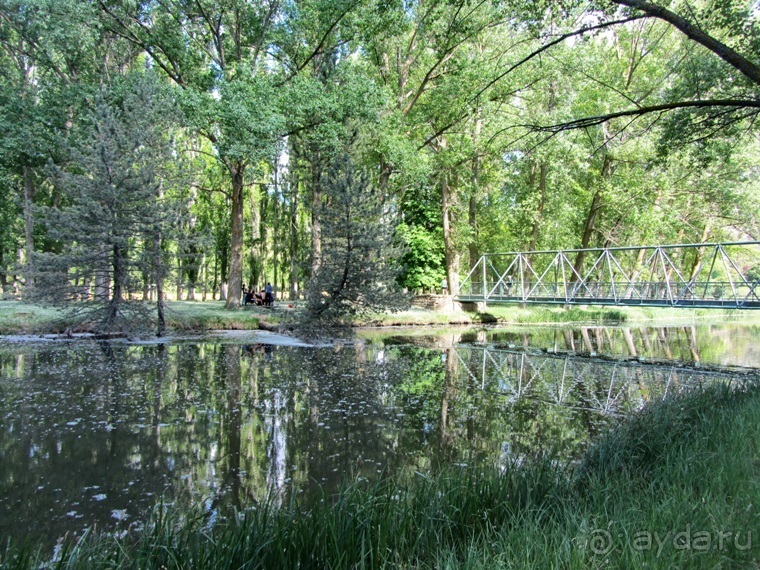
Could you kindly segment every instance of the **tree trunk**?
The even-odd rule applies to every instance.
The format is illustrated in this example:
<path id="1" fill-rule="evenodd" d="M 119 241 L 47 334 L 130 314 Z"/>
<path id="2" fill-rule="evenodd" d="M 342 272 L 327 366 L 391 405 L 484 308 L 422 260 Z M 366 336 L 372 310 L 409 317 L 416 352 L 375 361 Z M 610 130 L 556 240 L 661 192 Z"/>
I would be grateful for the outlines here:
<path id="1" fill-rule="evenodd" d="M 312 171 L 311 181 L 312 193 L 312 225 L 311 229 L 312 243 L 312 255 L 310 276 L 312 280 L 316 278 L 318 272 L 321 264 L 322 250 L 320 212 L 322 198 L 321 185 L 321 166 L 318 155 L 313 160 L 311 165 Z"/>
<path id="2" fill-rule="evenodd" d="M 539 243 L 540 229 L 543 219 L 543 215 L 546 199 L 546 181 L 548 166 L 546 162 L 543 159 L 538 166 L 538 179 L 539 201 L 536 210 L 536 214 L 533 225 L 531 235 L 531 240 L 528 251 L 535 251 Z"/>
<path id="3" fill-rule="evenodd" d="M 290 189 L 289 234 L 289 259 L 290 263 L 289 272 L 289 298 L 294 301 L 297 300 L 299 292 L 298 281 L 297 253 L 298 251 L 298 193 L 299 183 L 296 168 L 293 168 Z"/>
<path id="4" fill-rule="evenodd" d="M 584 225 L 581 242 L 580 249 L 584 250 L 588 248 L 595 228 L 595 224 L 597 217 L 602 205 L 602 197 L 605 179 L 611 176 L 613 168 L 613 162 L 610 156 L 605 154 L 601 170 L 601 179 L 595 191 Z M 583 264 L 585 259 L 585 251 L 579 251 L 574 264 L 575 271 L 582 277 Z M 576 280 L 576 276 L 573 274 L 572 281 Z"/>
<path id="5" fill-rule="evenodd" d="M 288 292 L 290 300 L 294 301 L 298 299 L 298 193 L 298 149 L 294 143 L 291 147 L 291 156 L 292 164 L 290 170 L 290 208 L 288 212 L 288 255 L 290 259 L 289 291 Z"/>
<path id="6" fill-rule="evenodd" d="M 112 256 L 111 261 L 113 276 L 113 286 L 111 298 L 107 309 L 107 313 L 105 323 L 107 329 L 111 329 L 116 322 L 122 299 L 122 287 L 125 277 L 121 250 L 117 243 L 112 246 Z"/>
<path id="7" fill-rule="evenodd" d="M 392 173 L 392 169 L 390 165 L 383 160 L 380 167 L 379 187 L 380 193 L 380 198 L 383 202 L 386 199 L 387 195 L 390 178 Z"/>
<path id="8" fill-rule="evenodd" d="M 178 255 L 177 260 L 177 272 L 176 295 L 176 300 L 179 301 L 182 299 L 183 287 L 183 270 L 182 257 Z"/>
<path id="9" fill-rule="evenodd" d="M 545 159 L 541 159 L 538 165 L 538 179 L 539 201 L 533 226 L 529 251 L 535 251 L 539 244 L 540 230 L 543 220 L 543 212 L 545 207 L 546 199 L 547 181 L 548 165 Z M 554 84 L 550 83 L 549 87 L 547 107 L 547 113 L 551 114 L 555 105 L 555 91 Z"/>
<path id="10" fill-rule="evenodd" d="M 163 265 L 161 257 L 162 241 L 160 230 L 157 230 L 155 235 L 154 252 L 155 277 L 156 293 L 157 325 L 157 336 L 160 337 L 165 333 L 166 325 L 164 309 L 164 291 L 163 284 L 164 276 Z"/>
<path id="11" fill-rule="evenodd" d="M 7 295 L 8 291 L 8 284 L 7 275 L 4 269 L 1 269 L 5 266 L 4 259 L 4 253 L 1 247 L 0 249 L 0 287 L 2 291 L 3 296 Z"/>
<path id="12" fill-rule="evenodd" d="M 705 251 L 705 248 L 701 247 L 696 250 L 695 258 L 692 263 L 689 274 L 689 280 L 695 279 L 703 259 Z M 706 223 L 701 236 L 700 243 L 705 243 L 709 237 L 712 230 L 712 222 L 708 220 Z"/>
<path id="13" fill-rule="evenodd" d="M 220 300 L 227 300 L 227 291 L 228 269 L 228 251 L 227 246 L 223 247 L 221 252 L 220 269 L 220 282 L 219 286 L 220 294 Z"/>
<path id="14" fill-rule="evenodd" d="M 216 294 L 217 290 L 219 273 L 218 274 L 219 260 L 219 256 L 217 251 L 215 251 L 214 254 L 213 277 L 212 282 L 212 300 L 216 300 Z"/>
<path id="15" fill-rule="evenodd" d="M 250 277 L 248 285 L 258 290 L 261 280 L 266 278 L 261 274 L 264 272 L 263 261 L 264 242 L 266 238 L 264 226 L 261 211 L 263 205 L 254 186 L 251 196 L 251 237 L 250 260 Z"/>
<path id="16" fill-rule="evenodd" d="M 25 243 L 25 273 L 27 286 L 33 286 L 34 282 L 33 273 L 34 269 L 33 265 L 34 243 L 33 234 L 34 226 L 33 207 L 35 191 L 33 183 L 31 169 L 26 166 L 23 169 L 24 205 Z"/>
<path id="17" fill-rule="evenodd" d="M 94 297 L 96 301 L 103 302 L 108 302 L 111 283 L 108 274 L 98 273 L 95 277 Z"/>
<path id="18" fill-rule="evenodd" d="M 201 285 L 201 299 L 204 303 L 207 299 L 207 273 L 208 257 L 205 250 L 201 257 L 199 277 Z"/>
<path id="19" fill-rule="evenodd" d="M 280 222 L 279 218 L 280 214 L 279 207 L 280 200 L 279 183 L 279 170 L 277 164 L 274 171 L 274 197 L 272 205 L 272 220 L 273 224 L 272 233 L 272 251 L 273 257 L 272 261 L 273 271 L 273 284 L 278 290 L 282 291 L 281 286 L 277 287 L 279 282 L 278 279 L 280 277 L 279 264 L 279 249 L 278 245 L 280 237 Z"/>
<path id="20" fill-rule="evenodd" d="M 472 187 L 469 198 L 468 207 L 468 223 L 471 231 L 470 240 L 468 245 L 469 263 L 469 268 L 472 269 L 477 263 L 480 257 L 477 245 L 477 202 L 476 197 L 479 185 L 479 169 L 480 163 L 477 151 L 480 135 L 482 128 L 482 121 L 480 117 L 481 109 L 478 107 L 473 137 L 474 141 L 475 155 L 472 160 Z"/>
<path id="21" fill-rule="evenodd" d="M 451 190 L 446 171 L 441 178 L 442 206 L 443 230 L 443 235 L 445 251 L 446 276 L 449 294 L 454 295 L 458 291 L 459 281 L 459 271 L 460 255 L 456 248 L 454 241 L 454 232 L 453 228 L 454 208 L 456 204 L 456 197 L 455 192 Z"/>
<path id="22" fill-rule="evenodd" d="M 142 270 L 142 300 L 147 302 L 150 298 L 151 291 L 150 290 L 150 274 L 147 267 Z"/>
<path id="23" fill-rule="evenodd" d="M 232 176 L 232 216 L 231 239 L 229 271 L 229 283 L 225 307 L 229 309 L 239 308 L 242 290 L 243 256 L 244 239 L 243 220 L 244 201 L 243 197 L 245 164 L 241 161 L 230 166 L 230 172 Z"/>
<path id="24" fill-rule="evenodd" d="M 468 223 L 472 232 L 469 244 L 468 243 L 469 263 L 469 268 L 472 269 L 477 264 L 480 257 L 476 239 L 477 237 L 477 208 L 476 199 L 473 192 L 469 197 L 468 212 Z"/>

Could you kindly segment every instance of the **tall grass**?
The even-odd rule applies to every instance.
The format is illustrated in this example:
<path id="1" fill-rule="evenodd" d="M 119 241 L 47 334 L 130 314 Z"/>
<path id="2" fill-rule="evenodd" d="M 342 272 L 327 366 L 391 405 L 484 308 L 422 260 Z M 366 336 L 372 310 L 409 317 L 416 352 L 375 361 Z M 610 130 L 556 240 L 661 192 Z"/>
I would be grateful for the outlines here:
<path id="1" fill-rule="evenodd" d="M 350 484 L 336 497 L 323 497 L 307 508 L 295 502 L 279 509 L 268 503 L 238 514 L 230 522 L 210 528 L 202 511 L 189 516 L 163 510 L 154 512 L 142 531 L 119 537 L 97 533 L 63 544 L 53 561 L 26 548 L 8 548 L 0 557 L 0 568 L 430 568 L 619 568 L 758 567 L 760 559 L 760 387 L 748 385 L 737 387 L 718 386 L 698 390 L 649 407 L 617 429 L 601 438 L 578 465 L 563 465 L 544 457 L 512 462 L 500 470 L 451 469 L 434 476 L 416 474 L 407 479 L 389 478 L 370 484 Z"/>

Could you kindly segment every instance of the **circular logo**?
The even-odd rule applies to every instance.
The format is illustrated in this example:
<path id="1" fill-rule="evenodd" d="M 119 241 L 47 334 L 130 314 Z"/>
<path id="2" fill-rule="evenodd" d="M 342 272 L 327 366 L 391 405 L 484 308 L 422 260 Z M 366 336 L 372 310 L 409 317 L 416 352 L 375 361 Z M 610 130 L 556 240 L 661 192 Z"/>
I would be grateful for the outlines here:
<path id="1" fill-rule="evenodd" d="M 609 553 L 613 547 L 612 535 L 607 531 L 603 529 L 593 529 L 590 534 L 587 543 L 592 553 L 599 555 L 604 555 Z"/>

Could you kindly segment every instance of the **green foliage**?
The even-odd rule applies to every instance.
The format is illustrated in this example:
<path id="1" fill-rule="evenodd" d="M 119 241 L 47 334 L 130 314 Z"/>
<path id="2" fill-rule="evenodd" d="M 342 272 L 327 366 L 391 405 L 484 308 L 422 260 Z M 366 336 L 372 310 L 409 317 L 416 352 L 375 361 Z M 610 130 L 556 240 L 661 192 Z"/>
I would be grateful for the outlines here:
<path id="1" fill-rule="evenodd" d="M 307 313 L 310 320 L 325 322 L 372 311 L 405 307 L 405 300 L 395 285 L 398 269 L 394 261 L 397 257 L 393 244 L 394 228 L 388 209 L 366 172 L 357 169 L 346 154 L 332 164 L 323 188 L 324 204 L 320 214 L 323 233 L 323 247 L 317 273 L 311 277 L 307 298 L 308 304 Z"/>
<path id="2" fill-rule="evenodd" d="M 406 191 L 401 201 L 402 220 L 399 224 L 397 231 L 398 238 L 404 246 L 404 252 L 400 259 L 402 269 L 399 279 L 401 285 L 412 290 L 438 288 L 445 276 L 443 243 L 441 225 L 441 212 L 436 203 L 440 198 L 429 186 L 413 187 Z"/>
<path id="3" fill-rule="evenodd" d="M 189 127 L 168 162 L 191 163 L 190 187 L 183 189 L 191 212 L 183 232 L 195 245 L 165 241 L 163 255 L 187 279 L 218 297 L 242 275 L 256 275 L 302 294 L 305 262 L 318 246 L 309 236 L 312 221 L 319 222 L 319 181 L 331 159 L 352 139 L 351 161 L 365 168 L 399 221 L 401 284 L 409 289 L 438 287 L 447 269 L 463 274 L 479 254 L 490 251 L 707 241 L 757 233 L 758 192 L 754 104 L 681 109 L 635 117 L 614 117 L 581 130 L 549 134 L 534 127 L 566 124 L 576 119 L 693 100 L 756 98 L 756 85 L 743 74 L 663 20 L 649 17 L 578 35 L 579 25 L 595 25 L 641 12 L 614 2 L 485 2 L 376 0 L 358 3 L 348 0 L 146 2 L 53 0 L 1 0 L 0 7 L 0 203 L 5 217 L 0 230 L 1 266 L 9 275 L 30 250 L 59 254 L 63 246 L 23 203 L 26 193 L 36 207 L 64 207 L 69 199 L 44 168 L 48 160 L 68 170 L 70 146 L 86 146 L 88 112 L 101 85 L 117 86 L 122 77 L 147 70 L 169 79 Z M 752 62 L 760 51 L 760 34 L 751 4 L 738 0 L 706 0 L 688 4 L 679 0 L 667 6 Z M 573 35 L 556 45 L 546 46 L 565 33 Z"/>
<path id="4" fill-rule="evenodd" d="M 144 305 L 129 302 L 132 273 L 137 270 L 141 251 L 147 252 L 141 262 L 149 264 L 152 275 L 165 273 L 161 252 L 156 250 L 156 241 L 169 232 L 178 217 L 180 204 L 168 196 L 172 186 L 178 179 L 178 173 L 167 160 L 174 150 L 169 134 L 177 119 L 176 110 L 169 94 L 153 76 L 132 76 L 128 84 L 100 94 L 86 124 L 87 134 L 75 139 L 81 146 L 71 148 L 72 161 L 66 168 L 54 167 L 55 183 L 68 200 L 59 207 L 40 208 L 49 236 L 61 244 L 60 252 L 39 253 L 36 265 L 36 287 L 28 292 L 32 298 L 66 305 L 99 328 L 109 330 L 126 328 L 134 317 L 144 313 Z M 90 287 L 95 289 L 90 302 Z"/>

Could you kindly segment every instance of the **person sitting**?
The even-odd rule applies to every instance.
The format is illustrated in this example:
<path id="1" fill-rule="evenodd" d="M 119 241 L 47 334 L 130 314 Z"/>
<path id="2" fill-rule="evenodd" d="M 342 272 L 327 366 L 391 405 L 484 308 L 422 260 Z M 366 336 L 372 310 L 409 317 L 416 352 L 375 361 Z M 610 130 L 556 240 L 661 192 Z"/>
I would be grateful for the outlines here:
<path id="1" fill-rule="evenodd" d="M 254 302 L 254 295 L 252 287 L 250 290 L 245 287 L 243 287 L 244 305 L 253 304 Z"/>

